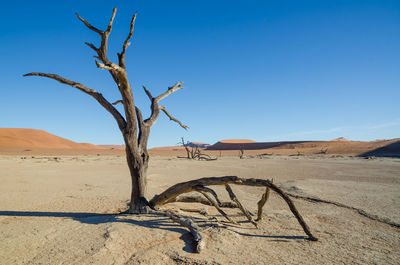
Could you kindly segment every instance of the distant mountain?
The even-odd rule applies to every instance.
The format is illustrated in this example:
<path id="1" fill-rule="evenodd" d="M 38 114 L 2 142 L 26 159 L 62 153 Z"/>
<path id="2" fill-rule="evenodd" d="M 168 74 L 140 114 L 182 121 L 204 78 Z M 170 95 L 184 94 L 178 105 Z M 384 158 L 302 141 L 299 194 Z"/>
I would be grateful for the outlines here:
<path id="1" fill-rule="evenodd" d="M 32 129 L 16 128 L 0 128 L 0 147 L 11 147 L 34 148 L 38 148 L 71 149 L 103 149 L 100 147 L 98 147 L 92 144 L 84 143 L 77 143 L 55 135 L 49 133 L 43 130 Z"/>
<path id="2" fill-rule="evenodd" d="M 336 138 L 330 141 L 335 141 L 346 142 L 351 141 L 343 137 L 338 137 L 340 138 Z"/>

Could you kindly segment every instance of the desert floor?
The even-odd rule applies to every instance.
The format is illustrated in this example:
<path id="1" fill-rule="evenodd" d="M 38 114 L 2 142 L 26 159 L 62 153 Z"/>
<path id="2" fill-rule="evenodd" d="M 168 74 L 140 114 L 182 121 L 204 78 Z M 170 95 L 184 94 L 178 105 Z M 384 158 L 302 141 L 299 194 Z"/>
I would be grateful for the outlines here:
<path id="1" fill-rule="evenodd" d="M 236 175 L 242 177 L 273 178 L 275 183 L 297 198 L 292 197 L 300 212 L 319 241 L 315 242 L 308 241 L 302 229 L 283 200 L 272 191 L 264 212 L 264 219 L 256 230 L 237 209 L 225 209 L 240 225 L 227 224 L 214 208 L 200 204 L 174 203 L 167 207 L 177 209 L 182 215 L 189 215 L 205 227 L 206 248 L 199 254 L 193 253 L 191 236 L 186 229 L 174 223 L 166 217 L 154 215 L 112 215 L 125 209 L 130 193 L 130 179 L 124 155 L 88 155 L 38 156 L 0 155 L 0 264 L 400 264 L 400 159 L 381 158 L 369 159 L 350 157 L 309 156 L 271 156 L 260 158 L 221 157 L 216 161 L 193 161 L 171 157 L 151 157 L 148 181 L 148 198 L 176 183 L 201 177 Z M 234 192 L 253 213 L 264 189 L 234 186 Z M 215 188 L 225 201 L 229 199 L 224 190 L 219 187 Z M 208 209 L 209 216 L 204 216 L 192 210 Z M 311 201 L 306 198 L 320 198 L 321 202 Z M 214 216 L 220 221 L 217 227 Z"/>

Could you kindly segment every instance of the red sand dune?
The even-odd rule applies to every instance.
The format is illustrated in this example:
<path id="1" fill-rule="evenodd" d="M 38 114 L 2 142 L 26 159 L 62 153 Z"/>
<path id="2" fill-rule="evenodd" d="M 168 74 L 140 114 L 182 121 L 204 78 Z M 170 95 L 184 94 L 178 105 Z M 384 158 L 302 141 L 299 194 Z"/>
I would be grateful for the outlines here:
<path id="1" fill-rule="evenodd" d="M 7 147 L 36 148 L 59 149 L 103 149 L 94 145 L 86 143 L 77 143 L 63 138 L 49 133 L 45 131 L 41 130 L 34 129 L 12 128 L 0 128 L 0 147 Z"/>

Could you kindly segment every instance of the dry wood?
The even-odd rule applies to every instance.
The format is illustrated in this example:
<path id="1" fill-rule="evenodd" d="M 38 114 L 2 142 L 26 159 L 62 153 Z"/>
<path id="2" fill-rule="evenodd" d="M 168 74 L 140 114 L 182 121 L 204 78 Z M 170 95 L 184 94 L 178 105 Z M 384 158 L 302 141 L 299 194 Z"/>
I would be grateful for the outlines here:
<path id="1" fill-rule="evenodd" d="M 201 251 L 205 246 L 205 240 L 200 230 L 202 230 L 200 228 L 191 218 L 187 217 L 180 216 L 170 211 L 165 211 L 164 213 L 170 218 L 174 221 L 188 228 L 189 230 L 193 236 L 195 243 L 195 249 L 197 253 L 200 253 Z"/>
<path id="2" fill-rule="evenodd" d="M 237 223 L 231 219 L 219 206 L 220 204 L 220 202 L 217 195 L 216 194 L 212 189 L 207 188 L 203 186 L 198 186 L 193 188 L 196 190 L 204 196 L 217 210 L 219 212 L 230 222 L 233 223 Z M 217 201 L 217 202 L 212 199 L 207 193 L 209 193 L 213 194 Z M 211 193 L 210 191 L 211 189 Z"/>
<path id="3" fill-rule="evenodd" d="M 253 219 L 248 211 L 241 203 L 229 185 L 230 184 L 225 184 L 225 187 L 232 201 L 234 201 L 238 206 L 238 207 L 251 223 L 257 228 L 258 228 L 258 226 L 256 222 Z"/>
<path id="4" fill-rule="evenodd" d="M 195 196 L 182 195 L 175 198 L 170 201 L 168 201 L 168 203 L 175 202 L 194 203 L 199 203 L 210 206 L 214 206 L 206 199 L 203 198 L 205 197 Z M 221 202 L 219 206 L 222 208 L 238 208 L 236 204 L 233 202 L 229 201 L 227 202 Z"/>
<path id="5" fill-rule="evenodd" d="M 203 178 L 180 183 L 172 186 L 160 194 L 154 196 L 149 202 L 151 207 L 157 208 L 167 203 L 172 202 L 180 195 L 189 192 L 194 191 L 194 187 L 200 185 L 204 186 L 217 185 L 233 184 L 240 185 L 255 186 L 268 187 L 282 197 L 288 205 L 290 209 L 309 238 L 308 239 L 313 241 L 317 241 L 317 238 L 313 236 L 308 226 L 305 222 L 303 218 L 298 211 L 290 197 L 278 187 L 269 180 L 264 179 L 244 178 L 240 178 L 236 176 L 224 176 L 222 177 L 215 177 Z"/>
<path id="6" fill-rule="evenodd" d="M 206 192 L 211 193 L 214 197 L 219 206 L 221 205 L 221 202 L 217 194 L 213 189 L 199 185 L 194 188 L 198 191 L 202 191 Z"/>
<path id="7" fill-rule="evenodd" d="M 262 197 L 258 203 L 257 202 L 258 207 L 257 218 L 256 220 L 257 222 L 262 220 L 262 218 L 263 208 L 265 204 L 269 198 L 270 192 L 270 188 L 268 187 L 266 187 L 265 193 L 263 193 Z M 271 179 L 271 183 L 273 183 L 273 179 Z"/>
<path id="8" fill-rule="evenodd" d="M 165 106 L 159 106 L 159 107 L 166 115 L 170 120 L 175 122 L 179 124 L 180 126 L 186 130 L 190 128 L 189 127 L 185 125 L 183 125 L 180 121 L 175 118 L 170 114 L 169 113 L 166 109 Z"/>

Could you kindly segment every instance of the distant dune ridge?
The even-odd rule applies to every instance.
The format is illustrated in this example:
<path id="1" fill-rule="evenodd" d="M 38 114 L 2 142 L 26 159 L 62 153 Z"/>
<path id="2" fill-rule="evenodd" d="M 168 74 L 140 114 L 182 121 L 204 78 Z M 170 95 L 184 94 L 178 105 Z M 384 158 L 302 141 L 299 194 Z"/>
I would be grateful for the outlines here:
<path id="1" fill-rule="evenodd" d="M 103 148 L 87 143 L 77 143 L 55 135 L 49 133 L 43 130 L 34 129 L 12 128 L 0 128 L 0 147 L 11 147 L 32 148 L 65 149 L 101 149 Z"/>
<path id="2" fill-rule="evenodd" d="M 271 142 L 257 142 L 247 139 L 231 139 L 221 140 L 212 145 L 198 142 L 189 142 L 188 147 L 199 147 L 205 151 L 214 152 L 227 151 L 229 154 L 234 155 L 235 150 L 246 150 L 246 154 L 255 154 L 264 153 L 290 155 L 309 154 L 340 154 L 366 156 L 385 156 L 400 157 L 400 138 L 388 140 L 377 140 L 369 142 L 365 141 L 349 141 L 343 137 L 339 137 L 330 141 L 293 141 Z M 95 145 L 87 143 L 79 143 L 54 135 L 42 130 L 34 129 L 10 128 L 0 128 L 0 153 L 6 153 L 11 150 L 13 152 L 22 152 L 28 150 L 32 151 L 36 149 L 39 153 L 49 149 L 53 153 L 105 153 L 103 154 L 119 152 L 123 155 L 124 145 Z M 181 146 L 168 146 L 164 147 L 158 147 L 150 149 L 152 155 L 178 155 L 173 152 L 180 152 L 184 155 L 184 148 Z"/>
<path id="3" fill-rule="evenodd" d="M 272 142 L 257 142 L 250 140 L 243 140 L 239 139 L 235 140 L 222 140 L 214 144 L 207 147 L 206 150 L 247 150 L 256 152 L 260 152 L 288 154 L 341 154 L 367 156 L 385 156 L 400 157 L 400 139 L 398 138 L 389 140 L 367 141 L 350 141 L 343 137 L 339 137 L 330 141 L 294 141 Z"/>

